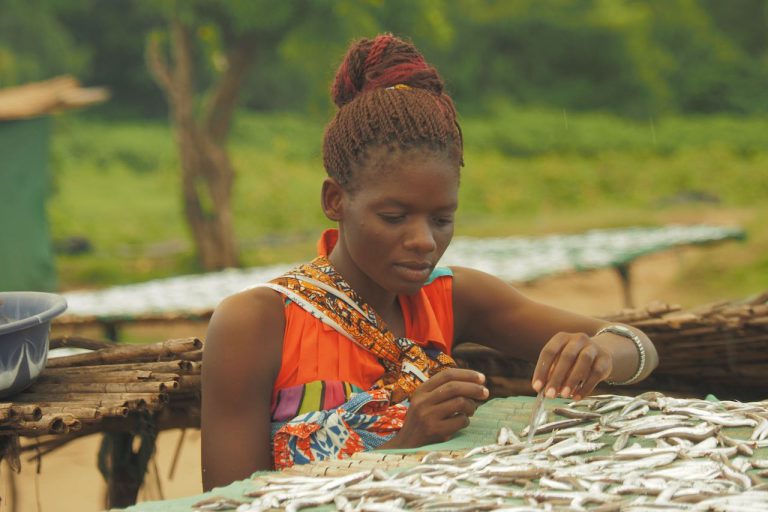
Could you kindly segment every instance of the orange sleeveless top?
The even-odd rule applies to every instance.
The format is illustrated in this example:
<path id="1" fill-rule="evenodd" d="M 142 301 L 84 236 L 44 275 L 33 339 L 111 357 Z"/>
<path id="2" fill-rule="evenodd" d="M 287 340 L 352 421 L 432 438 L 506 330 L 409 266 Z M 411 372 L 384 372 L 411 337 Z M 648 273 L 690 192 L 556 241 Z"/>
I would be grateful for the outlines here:
<path id="1" fill-rule="evenodd" d="M 281 390 L 319 381 L 343 382 L 364 390 L 370 388 L 376 380 L 382 376 L 384 369 L 375 356 L 311 315 L 293 301 L 286 301 L 285 312 L 285 330 L 283 343 L 281 368 L 273 387 L 272 401 L 273 407 Z M 427 282 L 417 294 L 410 296 L 398 296 L 404 318 L 405 337 L 424 347 L 433 347 L 450 355 L 453 339 L 452 272 L 446 268 L 436 268 Z M 328 256 L 338 239 L 338 230 L 330 229 L 323 233 L 318 244 L 319 255 Z"/>

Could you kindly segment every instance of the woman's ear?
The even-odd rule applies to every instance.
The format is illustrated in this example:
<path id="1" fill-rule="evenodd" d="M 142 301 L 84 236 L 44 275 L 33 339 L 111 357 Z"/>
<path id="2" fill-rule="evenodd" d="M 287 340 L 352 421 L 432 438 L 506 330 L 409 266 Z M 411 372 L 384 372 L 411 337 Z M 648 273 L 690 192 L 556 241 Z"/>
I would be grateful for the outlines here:
<path id="1" fill-rule="evenodd" d="M 335 179 L 328 177 L 323 182 L 321 194 L 321 203 L 323 211 L 328 219 L 334 221 L 340 221 L 343 217 L 343 200 L 346 192 L 343 188 Z"/>

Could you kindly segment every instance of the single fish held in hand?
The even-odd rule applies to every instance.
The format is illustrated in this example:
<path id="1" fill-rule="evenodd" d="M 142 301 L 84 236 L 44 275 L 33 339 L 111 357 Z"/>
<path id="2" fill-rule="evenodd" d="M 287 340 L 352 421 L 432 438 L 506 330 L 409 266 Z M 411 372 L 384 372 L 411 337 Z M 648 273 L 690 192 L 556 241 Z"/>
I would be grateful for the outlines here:
<path id="1" fill-rule="evenodd" d="M 543 412 L 544 400 L 545 395 L 544 392 L 544 385 L 537 395 L 532 410 L 528 426 L 527 439 L 527 445 L 531 444 L 540 420 L 541 413 Z"/>

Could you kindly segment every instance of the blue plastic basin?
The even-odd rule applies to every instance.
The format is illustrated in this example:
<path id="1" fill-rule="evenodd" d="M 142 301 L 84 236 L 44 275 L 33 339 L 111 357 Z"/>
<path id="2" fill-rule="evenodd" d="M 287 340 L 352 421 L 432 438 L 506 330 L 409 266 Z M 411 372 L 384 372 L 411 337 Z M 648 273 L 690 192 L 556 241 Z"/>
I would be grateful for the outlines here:
<path id="1" fill-rule="evenodd" d="M 50 324 L 52 319 L 63 312 L 67 306 L 65 298 L 57 294 L 38 292 L 0 292 L 0 399 L 14 395 L 32 384 L 45 366 L 48 354 Z"/>

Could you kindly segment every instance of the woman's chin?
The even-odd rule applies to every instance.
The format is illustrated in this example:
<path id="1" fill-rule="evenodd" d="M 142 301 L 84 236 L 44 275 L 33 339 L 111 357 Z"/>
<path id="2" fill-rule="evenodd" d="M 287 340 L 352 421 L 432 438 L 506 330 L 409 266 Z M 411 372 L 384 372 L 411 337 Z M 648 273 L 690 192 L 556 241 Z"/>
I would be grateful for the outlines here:
<path id="1" fill-rule="evenodd" d="M 391 291 L 398 295 L 415 295 L 421 290 L 425 283 L 426 279 L 421 282 L 401 282 L 397 283 L 397 285 L 392 287 Z"/>

